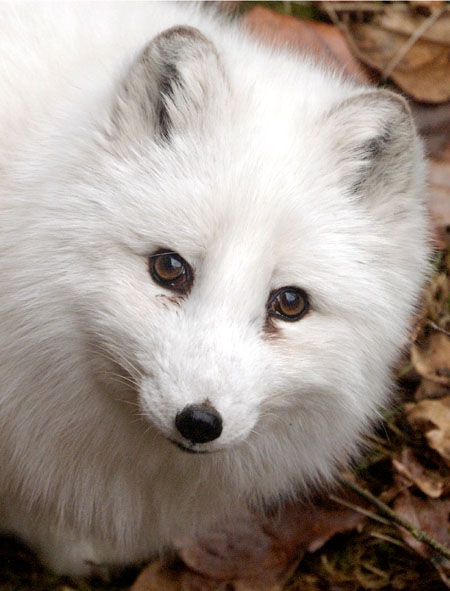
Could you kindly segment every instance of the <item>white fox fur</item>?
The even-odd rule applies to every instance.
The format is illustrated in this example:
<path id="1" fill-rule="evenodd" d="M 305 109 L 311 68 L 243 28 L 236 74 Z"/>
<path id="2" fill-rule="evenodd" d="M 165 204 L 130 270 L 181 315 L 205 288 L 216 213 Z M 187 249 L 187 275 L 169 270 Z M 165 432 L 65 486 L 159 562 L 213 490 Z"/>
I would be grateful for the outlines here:
<path id="1" fill-rule="evenodd" d="M 362 87 L 291 49 L 268 48 L 248 36 L 237 21 L 230 23 L 198 6 L 148 3 L 57 3 L 0 6 L 0 515 L 1 527 L 22 537 L 59 573 L 89 575 L 93 564 L 120 565 L 144 560 L 242 506 L 261 507 L 331 479 L 337 466 L 353 453 L 359 436 L 375 417 L 391 388 L 391 368 L 403 343 L 426 272 L 428 251 L 424 203 L 424 158 L 406 103 L 391 93 Z M 188 454 L 169 440 L 181 441 L 173 421 L 182 408 L 208 400 L 223 416 L 222 436 L 192 448 L 212 453 Z M 180 299 L 151 280 L 147 258 L 159 248 L 174 250 L 194 268 L 192 292 Z M 307 291 L 312 309 L 297 323 L 267 318 L 267 301 L 273 289 L 295 285 Z"/>

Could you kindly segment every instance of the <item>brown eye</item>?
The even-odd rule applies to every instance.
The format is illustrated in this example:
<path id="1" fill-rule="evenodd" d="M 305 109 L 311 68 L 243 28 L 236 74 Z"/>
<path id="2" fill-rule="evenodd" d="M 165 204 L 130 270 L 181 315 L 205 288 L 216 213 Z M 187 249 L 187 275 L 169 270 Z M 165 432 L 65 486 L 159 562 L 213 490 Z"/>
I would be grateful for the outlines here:
<path id="1" fill-rule="evenodd" d="M 269 315 L 288 321 L 296 321 L 300 319 L 306 314 L 309 309 L 308 297 L 305 291 L 296 287 L 285 287 L 272 292 L 268 302 L 268 309 Z"/>
<path id="2" fill-rule="evenodd" d="M 166 251 L 163 250 L 156 253 L 149 258 L 149 267 L 150 273 L 154 281 L 165 288 L 182 293 L 188 293 L 192 285 L 193 277 L 193 272 L 190 266 L 181 256 L 174 252 Z"/>

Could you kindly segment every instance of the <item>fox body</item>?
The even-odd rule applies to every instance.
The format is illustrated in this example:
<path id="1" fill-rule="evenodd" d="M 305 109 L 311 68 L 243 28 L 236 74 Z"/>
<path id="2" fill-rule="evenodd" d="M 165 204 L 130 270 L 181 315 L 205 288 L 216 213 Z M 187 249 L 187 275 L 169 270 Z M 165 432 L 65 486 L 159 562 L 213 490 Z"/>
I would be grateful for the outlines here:
<path id="1" fill-rule="evenodd" d="M 195 5 L 166 3 L 1 5 L 0 128 L 0 525 L 30 543 L 52 569 L 65 574 L 88 575 L 94 564 L 119 565 L 143 560 L 244 506 L 262 507 L 331 479 L 337 467 L 354 452 L 359 435 L 372 421 L 391 390 L 391 369 L 404 339 L 426 272 L 428 250 L 423 195 L 425 173 L 422 149 L 405 101 L 392 93 L 359 86 L 336 71 L 286 48 L 269 48 L 250 38 L 241 27 Z"/>

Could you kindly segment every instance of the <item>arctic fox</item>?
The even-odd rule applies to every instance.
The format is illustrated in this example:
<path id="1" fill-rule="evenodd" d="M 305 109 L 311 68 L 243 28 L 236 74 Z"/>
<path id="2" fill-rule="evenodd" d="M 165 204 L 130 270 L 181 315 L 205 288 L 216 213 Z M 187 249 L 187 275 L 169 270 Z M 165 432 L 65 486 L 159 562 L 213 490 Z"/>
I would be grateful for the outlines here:
<path id="1" fill-rule="evenodd" d="M 94 565 L 122 565 L 144 560 L 244 506 L 265 507 L 327 481 L 353 452 L 360 433 L 372 422 L 390 392 L 392 366 L 404 339 L 427 268 L 428 247 L 424 203 L 424 157 L 406 102 L 391 92 L 364 87 L 288 48 L 270 48 L 249 37 L 240 25 L 191 3 L 55 3 L 1 6 L 0 119 L 0 515 L 2 530 L 15 533 L 37 550 L 45 563 L 61 574 L 89 575 Z"/>

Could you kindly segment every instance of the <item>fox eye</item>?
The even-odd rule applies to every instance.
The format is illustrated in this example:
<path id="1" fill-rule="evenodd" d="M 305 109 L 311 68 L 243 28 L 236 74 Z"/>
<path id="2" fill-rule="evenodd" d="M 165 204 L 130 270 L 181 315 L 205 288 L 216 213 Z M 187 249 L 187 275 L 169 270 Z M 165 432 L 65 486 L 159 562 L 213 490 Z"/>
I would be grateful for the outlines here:
<path id="1" fill-rule="evenodd" d="M 162 250 L 157 252 L 149 257 L 149 267 L 150 275 L 156 283 L 168 289 L 184 294 L 189 293 L 193 280 L 193 271 L 190 265 L 177 253 L 166 250 Z"/>
<path id="2" fill-rule="evenodd" d="M 267 307 L 269 315 L 287 321 L 296 321 L 302 318 L 309 310 L 309 304 L 308 297 L 305 291 L 299 288 L 289 286 L 278 289 L 270 294 Z"/>

